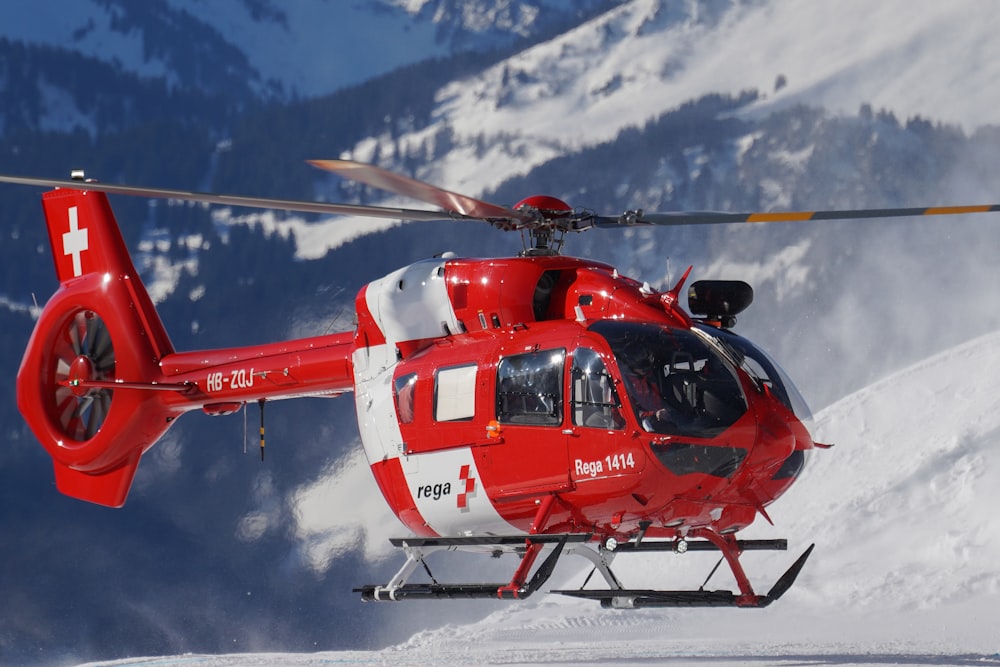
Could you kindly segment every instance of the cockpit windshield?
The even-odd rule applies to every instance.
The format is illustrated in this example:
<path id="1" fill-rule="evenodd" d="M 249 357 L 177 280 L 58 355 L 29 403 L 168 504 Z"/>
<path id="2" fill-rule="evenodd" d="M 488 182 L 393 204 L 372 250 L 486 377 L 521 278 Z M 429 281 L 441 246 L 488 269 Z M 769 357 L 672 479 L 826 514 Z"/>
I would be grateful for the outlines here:
<path id="1" fill-rule="evenodd" d="M 696 331 L 711 338 L 722 348 L 727 355 L 755 381 L 760 388 L 767 386 L 777 399 L 792 411 L 800 421 L 807 422 L 812 419 L 811 412 L 805 400 L 782 368 L 765 352 L 746 339 L 726 330 L 704 325 L 696 325 Z"/>
<path id="2" fill-rule="evenodd" d="M 657 433 L 703 438 L 715 437 L 737 421 L 747 411 L 747 403 L 734 367 L 717 348 L 692 331 L 645 323 L 603 320 L 593 324 L 590 330 L 604 337 L 610 345 L 622 374 L 623 385 L 638 420 L 645 430 Z"/>

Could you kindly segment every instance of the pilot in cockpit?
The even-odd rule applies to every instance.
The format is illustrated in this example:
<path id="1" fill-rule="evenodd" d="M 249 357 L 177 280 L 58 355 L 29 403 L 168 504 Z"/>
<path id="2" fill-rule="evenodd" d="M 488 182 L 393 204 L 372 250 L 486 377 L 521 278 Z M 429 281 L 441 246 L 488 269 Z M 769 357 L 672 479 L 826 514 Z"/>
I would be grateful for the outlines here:
<path id="1" fill-rule="evenodd" d="M 663 395 L 660 379 L 652 354 L 645 352 L 630 355 L 625 363 L 621 364 L 625 389 L 633 404 L 637 418 L 645 430 L 654 431 L 653 421 L 663 422 L 668 420 L 669 414 Z"/>

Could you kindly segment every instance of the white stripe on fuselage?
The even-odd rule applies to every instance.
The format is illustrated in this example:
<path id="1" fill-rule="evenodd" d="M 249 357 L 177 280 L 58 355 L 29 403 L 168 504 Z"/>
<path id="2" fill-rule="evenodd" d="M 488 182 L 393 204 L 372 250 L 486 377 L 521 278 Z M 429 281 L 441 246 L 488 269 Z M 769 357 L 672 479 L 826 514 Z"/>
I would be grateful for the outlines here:
<path id="1" fill-rule="evenodd" d="M 393 374 L 397 359 L 397 343 L 438 337 L 461 329 L 448 297 L 444 276 L 445 259 L 435 259 L 415 263 L 369 284 L 365 294 L 366 306 L 386 339 L 384 344 L 357 349 L 354 354 L 356 412 L 363 445 L 370 464 L 395 458 L 399 458 L 408 488 L 418 510 L 428 527 L 440 535 L 509 534 L 519 532 L 499 515 L 484 491 L 472 453 L 469 447 L 406 455 L 393 396 Z"/>
<path id="2" fill-rule="evenodd" d="M 439 535 L 507 535 L 521 532 L 501 517 L 486 494 L 470 448 L 465 447 L 447 450 L 402 456 L 400 462 L 411 494 L 420 513 L 429 527 Z"/>

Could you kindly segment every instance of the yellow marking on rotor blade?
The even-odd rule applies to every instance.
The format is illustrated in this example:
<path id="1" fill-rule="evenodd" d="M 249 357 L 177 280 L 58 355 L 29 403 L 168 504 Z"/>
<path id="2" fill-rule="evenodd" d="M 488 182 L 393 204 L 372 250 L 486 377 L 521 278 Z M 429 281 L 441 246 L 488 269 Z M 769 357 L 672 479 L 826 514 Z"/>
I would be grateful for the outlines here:
<path id="1" fill-rule="evenodd" d="M 992 207 L 988 205 L 975 205 L 973 206 L 957 206 L 933 207 L 926 209 L 924 215 L 943 215 L 958 214 L 977 213 L 990 212 Z"/>
<path id="2" fill-rule="evenodd" d="M 745 221 L 752 223 L 763 222 L 776 222 L 801 221 L 810 220 L 814 216 L 815 212 L 781 212 L 759 213 L 750 214 Z"/>

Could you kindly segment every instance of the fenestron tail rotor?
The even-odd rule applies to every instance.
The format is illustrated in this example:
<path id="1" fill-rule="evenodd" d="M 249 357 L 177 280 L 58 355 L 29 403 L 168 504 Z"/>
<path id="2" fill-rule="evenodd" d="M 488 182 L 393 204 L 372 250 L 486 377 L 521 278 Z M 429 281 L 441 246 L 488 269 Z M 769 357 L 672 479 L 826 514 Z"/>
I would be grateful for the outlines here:
<path id="1" fill-rule="evenodd" d="M 80 442 L 89 440 L 99 431 L 111 407 L 113 392 L 109 387 L 95 387 L 90 383 L 115 381 L 115 352 L 111 336 L 103 319 L 92 310 L 80 310 L 70 317 L 63 332 L 56 338 L 51 361 L 51 392 L 53 417 L 67 438 Z"/>

